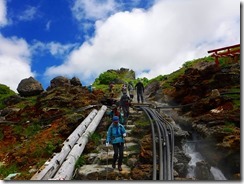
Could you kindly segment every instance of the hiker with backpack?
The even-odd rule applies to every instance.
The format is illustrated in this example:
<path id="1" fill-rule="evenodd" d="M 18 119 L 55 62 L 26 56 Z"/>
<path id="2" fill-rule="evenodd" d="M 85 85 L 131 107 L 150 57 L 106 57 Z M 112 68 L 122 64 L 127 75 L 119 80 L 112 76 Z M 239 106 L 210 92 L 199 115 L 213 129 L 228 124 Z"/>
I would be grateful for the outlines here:
<path id="1" fill-rule="evenodd" d="M 110 82 L 109 87 L 109 92 L 112 92 L 114 87 L 114 82 Z"/>
<path id="2" fill-rule="evenodd" d="M 135 87 L 137 91 L 137 100 L 139 104 L 141 100 L 142 104 L 144 101 L 143 95 L 144 91 L 144 86 L 142 82 L 141 81 L 140 79 L 137 84 L 136 83 Z"/>
<path id="3" fill-rule="evenodd" d="M 92 93 L 93 92 L 93 88 L 95 88 L 91 85 L 93 84 L 91 84 L 87 87 L 89 92 Z"/>
<path id="4" fill-rule="evenodd" d="M 123 93 L 127 93 L 127 85 L 125 84 L 123 84 L 121 88 L 122 95 Z"/>
<path id="5" fill-rule="evenodd" d="M 109 84 L 109 88 L 110 98 L 113 98 L 114 96 L 114 82 L 112 82 Z"/>
<path id="6" fill-rule="evenodd" d="M 124 116 L 125 122 L 126 124 L 129 114 L 129 108 L 131 100 L 130 99 L 126 92 L 124 90 L 123 94 L 120 99 L 119 103 L 122 110 Z"/>
<path id="7" fill-rule="evenodd" d="M 114 115 L 112 124 L 109 127 L 107 133 L 106 142 L 106 146 L 108 147 L 110 142 L 113 146 L 114 153 L 113 158 L 112 167 L 115 168 L 116 168 L 116 163 L 118 159 L 118 170 L 121 171 L 122 171 L 122 165 L 123 157 L 124 145 L 125 141 L 124 139 L 126 135 L 126 131 L 123 125 L 119 123 L 119 117 Z"/>
<path id="8" fill-rule="evenodd" d="M 121 113 L 118 109 L 117 105 L 115 104 L 113 104 L 111 110 L 108 114 L 111 119 L 112 120 L 114 116 L 118 116 L 119 118 L 119 122 L 122 124 L 124 124 L 124 120 L 123 113 Z"/>

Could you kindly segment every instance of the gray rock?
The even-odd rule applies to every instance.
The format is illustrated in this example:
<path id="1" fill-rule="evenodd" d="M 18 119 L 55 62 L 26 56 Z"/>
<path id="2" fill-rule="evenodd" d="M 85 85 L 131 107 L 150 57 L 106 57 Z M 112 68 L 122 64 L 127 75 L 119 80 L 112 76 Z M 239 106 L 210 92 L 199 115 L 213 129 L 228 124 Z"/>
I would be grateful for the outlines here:
<path id="1" fill-rule="evenodd" d="M 201 162 L 197 162 L 196 165 L 195 171 L 196 179 L 199 180 L 214 180 L 214 178 L 211 172 L 210 171 L 211 166 L 204 161 L 199 161 Z"/>
<path id="2" fill-rule="evenodd" d="M 41 83 L 40 83 L 32 77 L 28 77 L 30 78 L 22 79 L 17 88 L 17 90 L 22 97 L 34 96 L 38 95 L 44 91 L 43 87 L 42 87 Z"/>
<path id="3" fill-rule="evenodd" d="M 79 78 L 75 77 L 73 77 L 70 81 L 71 85 L 78 86 L 82 86 L 82 85 Z"/>
<path id="4" fill-rule="evenodd" d="M 48 90 L 58 87 L 70 86 L 71 84 L 69 79 L 65 77 L 61 76 L 60 76 L 53 78 L 50 82 L 50 86 L 46 89 Z"/>

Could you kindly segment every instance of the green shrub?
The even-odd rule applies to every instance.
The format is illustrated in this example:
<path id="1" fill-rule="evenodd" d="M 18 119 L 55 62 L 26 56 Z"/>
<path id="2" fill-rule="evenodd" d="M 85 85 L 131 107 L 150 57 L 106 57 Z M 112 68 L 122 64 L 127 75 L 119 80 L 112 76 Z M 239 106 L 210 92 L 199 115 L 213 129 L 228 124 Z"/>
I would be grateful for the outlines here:
<path id="1" fill-rule="evenodd" d="M 53 153 L 56 148 L 56 147 L 52 142 L 48 142 L 44 150 L 46 151 L 44 152 L 50 155 L 53 154 Z"/>
<path id="2" fill-rule="evenodd" d="M 0 85 L 0 109 L 1 109 L 5 108 L 5 104 L 3 103 L 5 99 L 11 96 L 16 94 L 15 92 L 11 90 L 8 86 L 1 84 Z"/>
<path id="3" fill-rule="evenodd" d="M 105 72 L 101 74 L 100 75 L 98 78 L 100 84 L 107 84 L 107 85 L 112 81 L 113 81 L 118 78 L 118 76 L 115 72 L 111 71 L 112 72 Z"/>

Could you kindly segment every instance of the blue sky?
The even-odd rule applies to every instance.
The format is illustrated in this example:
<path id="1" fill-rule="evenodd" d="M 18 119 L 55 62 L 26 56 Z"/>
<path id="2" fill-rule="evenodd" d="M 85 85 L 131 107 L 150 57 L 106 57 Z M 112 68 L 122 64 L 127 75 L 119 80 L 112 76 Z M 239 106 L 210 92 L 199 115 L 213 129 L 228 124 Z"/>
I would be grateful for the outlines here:
<path id="1" fill-rule="evenodd" d="M 84 86 L 92 83 L 99 74 L 109 69 L 118 69 L 122 67 L 132 69 L 136 72 L 136 77 L 146 77 L 151 78 L 161 75 L 168 74 L 180 68 L 184 62 L 206 56 L 208 50 L 233 45 L 240 43 L 240 1 L 234 0 L 142 0 L 18 0 L 0 0 L 0 83 L 8 86 L 15 92 L 20 81 L 25 78 L 32 76 L 40 82 L 45 90 L 50 84 L 50 80 L 57 76 L 78 77 Z"/>

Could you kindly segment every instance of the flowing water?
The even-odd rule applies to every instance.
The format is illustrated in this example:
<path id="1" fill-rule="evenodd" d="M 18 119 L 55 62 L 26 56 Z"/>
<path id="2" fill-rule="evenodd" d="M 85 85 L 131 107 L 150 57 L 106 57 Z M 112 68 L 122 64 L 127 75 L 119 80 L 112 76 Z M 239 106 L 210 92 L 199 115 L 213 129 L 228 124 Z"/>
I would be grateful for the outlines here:
<path id="1" fill-rule="evenodd" d="M 185 145 L 183 147 L 185 154 L 189 155 L 191 158 L 190 162 L 188 164 L 188 171 L 187 178 L 195 178 L 195 173 L 196 163 L 200 161 L 203 161 L 204 159 L 200 153 L 196 151 L 196 143 L 192 142 L 187 142 L 189 143 L 185 143 Z M 219 169 L 215 167 L 211 167 L 210 171 L 213 175 L 215 180 L 227 180 L 223 174 Z"/>
<path id="2" fill-rule="evenodd" d="M 215 167 L 211 167 L 211 169 L 210 170 L 213 175 L 215 180 L 227 180 L 223 174 L 219 169 Z"/>

